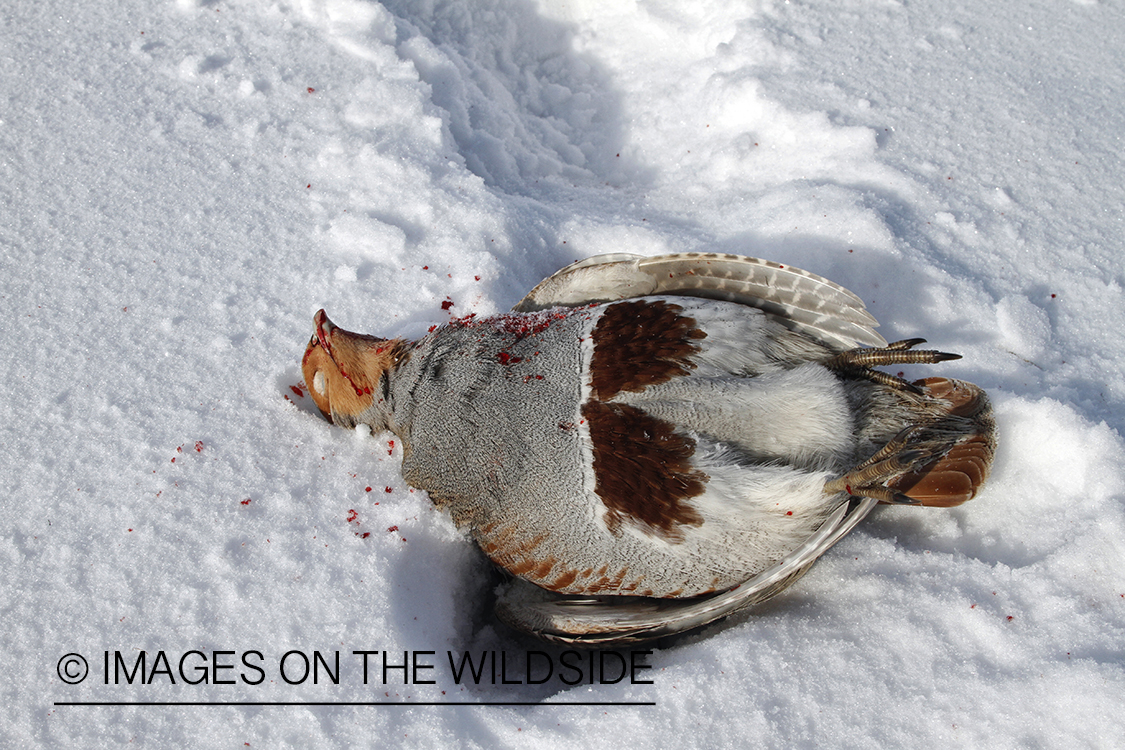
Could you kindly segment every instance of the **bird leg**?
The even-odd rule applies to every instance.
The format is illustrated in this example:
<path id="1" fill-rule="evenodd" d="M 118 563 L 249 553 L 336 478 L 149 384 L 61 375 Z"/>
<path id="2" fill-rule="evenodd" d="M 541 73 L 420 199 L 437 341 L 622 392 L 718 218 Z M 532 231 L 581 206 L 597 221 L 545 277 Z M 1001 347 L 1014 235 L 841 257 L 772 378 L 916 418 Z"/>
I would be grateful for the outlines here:
<path id="1" fill-rule="evenodd" d="M 843 375 L 864 379 L 899 390 L 907 390 L 922 396 L 923 390 L 900 377 L 872 369 L 873 367 L 901 364 L 931 364 L 961 358 L 961 355 L 941 352 L 933 350 L 913 350 L 914 346 L 926 342 L 921 337 L 893 342 L 882 348 L 855 348 L 833 356 L 824 362 L 824 366 Z"/>
<path id="2" fill-rule="evenodd" d="M 830 495 L 843 492 L 853 496 L 874 498 L 883 503 L 917 505 L 918 501 L 902 493 L 887 487 L 886 483 L 907 472 L 933 456 L 932 451 L 921 449 L 905 449 L 913 434 L 921 428 L 916 425 L 902 430 L 897 436 L 867 459 L 863 461 L 841 476 L 825 483 L 824 492 Z"/>

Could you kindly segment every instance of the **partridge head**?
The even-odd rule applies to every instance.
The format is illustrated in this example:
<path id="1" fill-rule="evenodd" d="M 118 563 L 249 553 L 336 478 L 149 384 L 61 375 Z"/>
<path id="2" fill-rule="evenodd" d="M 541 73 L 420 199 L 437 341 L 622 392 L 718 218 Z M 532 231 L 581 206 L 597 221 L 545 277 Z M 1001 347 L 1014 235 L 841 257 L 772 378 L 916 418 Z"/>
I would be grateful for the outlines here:
<path id="1" fill-rule="evenodd" d="M 314 317 L 315 331 L 307 346 L 302 362 L 302 371 L 314 402 L 324 417 L 334 424 L 349 428 L 361 423 L 369 424 L 375 432 L 389 429 L 390 412 L 386 404 L 386 391 L 390 381 L 386 375 L 395 368 L 410 347 L 409 343 L 401 339 L 387 340 L 342 330 L 334 325 L 321 309 Z"/>
<path id="2" fill-rule="evenodd" d="M 496 604 L 501 620 L 543 637 L 567 643 L 602 644 L 646 640 L 693 628 L 772 596 L 789 586 L 878 502 L 946 506 L 972 499 L 988 474 L 995 442 L 990 403 L 979 387 L 943 377 L 910 382 L 875 368 L 904 363 L 938 363 L 956 356 L 917 348 L 921 338 L 887 344 L 873 329 L 877 324 L 854 294 L 812 273 L 756 259 L 710 253 L 651 257 L 605 255 L 572 265 L 541 283 L 508 314 L 453 321 L 416 342 L 355 334 L 336 326 L 319 310 L 301 366 L 318 409 L 335 425 L 393 432 L 403 443 L 403 476 L 466 527 L 487 556 L 513 579 Z"/>

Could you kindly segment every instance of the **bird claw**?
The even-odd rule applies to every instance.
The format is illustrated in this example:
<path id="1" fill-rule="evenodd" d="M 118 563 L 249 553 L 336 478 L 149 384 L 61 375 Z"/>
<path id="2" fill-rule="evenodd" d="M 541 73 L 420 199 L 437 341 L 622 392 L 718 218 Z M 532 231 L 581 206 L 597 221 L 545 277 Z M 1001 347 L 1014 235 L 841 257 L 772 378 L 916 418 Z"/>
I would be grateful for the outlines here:
<path id="1" fill-rule="evenodd" d="M 961 358 L 961 355 L 931 350 L 914 350 L 913 347 L 926 342 L 922 337 L 897 341 L 880 348 L 857 348 L 842 352 L 828 359 L 824 364 L 827 368 L 848 376 L 864 379 L 900 390 L 907 390 L 919 395 L 925 395 L 922 389 L 900 377 L 871 368 L 900 364 L 932 364 Z"/>
<path id="2" fill-rule="evenodd" d="M 838 478 L 825 482 L 825 494 L 844 492 L 853 496 L 874 498 L 885 504 L 908 505 L 919 505 L 918 501 L 885 485 L 933 458 L 932 451 L 921 449 L 907 449 L 907 445 L 921 428 L 916 424 L 903 430 L 889 442 L 869 457 Z"/>

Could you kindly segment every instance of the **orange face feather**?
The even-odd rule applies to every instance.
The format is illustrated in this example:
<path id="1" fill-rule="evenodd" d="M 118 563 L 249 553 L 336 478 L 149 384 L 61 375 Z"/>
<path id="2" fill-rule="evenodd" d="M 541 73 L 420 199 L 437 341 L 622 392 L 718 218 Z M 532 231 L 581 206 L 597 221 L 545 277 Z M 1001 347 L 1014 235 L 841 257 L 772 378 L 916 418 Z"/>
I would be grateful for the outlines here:
<path id="1" fill-rule="evenodd" d="M 351 422 L 382 399 L 381 382 L 385 373 L 400 363 L 405 356 L 409 343 L 401 339 L 386 340 L 351 332 L 335 326 L 322 308 L 314 317 L 315 330 L 302 359 L 303 376 L 317 407 L 330 422 Z"/>

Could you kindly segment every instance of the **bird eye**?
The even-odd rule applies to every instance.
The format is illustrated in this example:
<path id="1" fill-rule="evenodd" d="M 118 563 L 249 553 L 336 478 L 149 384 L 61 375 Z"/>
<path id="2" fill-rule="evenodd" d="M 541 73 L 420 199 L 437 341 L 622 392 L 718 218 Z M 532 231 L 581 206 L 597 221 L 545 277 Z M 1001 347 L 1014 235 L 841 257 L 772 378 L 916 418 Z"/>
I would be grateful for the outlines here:
<path id="1" fill-rule="evenodd" d="M 321 395 L 325 394 L 326 381 L 323 371 L 318 370 L 313 378 L 312 387 L 315 392 Z"/>
<path id="2" fill-rule="evenodd" d="M 313 334 L 307 347 L 313 347 L 318 346 L 319 342 L 316 334 Z"/>

